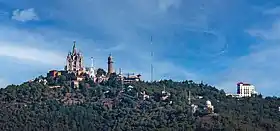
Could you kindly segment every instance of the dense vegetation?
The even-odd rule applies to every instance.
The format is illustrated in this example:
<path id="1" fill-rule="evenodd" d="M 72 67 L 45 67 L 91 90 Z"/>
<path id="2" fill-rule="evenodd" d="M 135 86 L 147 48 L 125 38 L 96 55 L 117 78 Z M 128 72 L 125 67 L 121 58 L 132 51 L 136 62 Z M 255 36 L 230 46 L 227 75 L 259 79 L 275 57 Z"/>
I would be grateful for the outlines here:
<path id="1" fill-rule="evenodd" d="M 38 130 L 42 131 L 49 130 L 57 130 L 61 131 L 74 130 L 112 130 L 116 131 L 127 130 L 160 130 L 164 131 L 173 130 L 222 130 L 229 131 L 234 130 L 263 131 L 265 130 L 280 131 L 280 117 L 278 109 L 280 105 L 280 98 L 270 97 L 262 98 L 261 95 L 250 98 L 242 98 L 238 99 L 227 96 L 223 91 L 202 83 L 198 84 L 191 81 L 176 82 L 169 80 L 151 83 L 145 82 L 139 82 L 131 84 L 132 88 L 127 85 L 122 86 L 115 77 L 111 77 L 109 81 L 96 85 L 89 78 L 81 82 L 78 89 L 71 88 L 68 80 L 72 79 L 73 75 L 68 75 L 57 78 L 47 77 L 48 85 L 38 81 L 44 77 L 37 78 L 34 82 L 27 82 L 20 85 L 11 85 L 4 89 L 0 89 L 0 130 L 23 130 L 27 131 Z M 203 109 L 206 100 L 210 100 L 215 107 L 215 111 L 218 115 L 205 114 Z M 192 103 L 198 105 L 199 109 L 192 115 L 188 101 L 188 91 L 191 91 L 191 96 Z M 164 86 L 171 95 L 167 100 L 161 100 L 161 92 Z M 141 93 L 145 91 L 151 98 L 143 100 Z M 50 89 L 49 85 L 60 85 L 62 88 Z"/>

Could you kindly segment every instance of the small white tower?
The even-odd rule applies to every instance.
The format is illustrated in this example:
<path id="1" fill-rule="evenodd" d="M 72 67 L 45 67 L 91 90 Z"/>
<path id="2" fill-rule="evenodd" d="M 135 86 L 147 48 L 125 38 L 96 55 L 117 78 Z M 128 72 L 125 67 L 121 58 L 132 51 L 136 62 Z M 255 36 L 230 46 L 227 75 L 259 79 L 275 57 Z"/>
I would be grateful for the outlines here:
<path id="1" fill-rule="evenodd" d="M 91 57 L 91 62 L 90 73 L 90 77 L 93 78 L 95 77 L 95 73 L 94 62 L 93 57 Z"/>
<path id="2" fill-rule="evenodd" d="M 207 100 L 206 103 L 207 108 L 208 107 L 211 106 L 211 101 Z"/>

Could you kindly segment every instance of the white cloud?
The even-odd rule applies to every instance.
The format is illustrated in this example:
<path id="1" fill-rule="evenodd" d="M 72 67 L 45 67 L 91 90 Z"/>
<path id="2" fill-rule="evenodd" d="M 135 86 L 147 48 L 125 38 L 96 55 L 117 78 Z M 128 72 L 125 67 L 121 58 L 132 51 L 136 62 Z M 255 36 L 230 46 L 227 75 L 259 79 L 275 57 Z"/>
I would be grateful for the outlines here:
<path id="1" fill-rule="evenodd" d="M 12 57 L 22 61 L 29 61 L 38 62 L 43 64 L 56 65 L 56 66 L 60 65 L 60 66 L 64 64 L 65 59 L 59 54 L 52 51 L 45 50 L 32 47 L 24 46 L 16 46 L 16 44 L 3 42 L 0 42 L 0 56 L 5 57 Z"/>
<path id="2" fill-rule="evenodd" d="M 0 11 L 0 17 L 5 16 L 7 16 L 9 13 L 5 11 Z"/>
<path id="3" fill-rule="evenodd" d="M 279 15 L 280 13 L 280 7 L 279 6 L 277 7 L 263 11 L 263 14 L 268 15 Z"/>
<path id="4" fill-rule="evenodd" d="M 252 29 L 245 31 L 247 32 L 251 35 L 257 37 L 259 37 L 263 39 L 270 40 L 280 40 L 280 35 L 279 37 L 280 31 L 280 19 L 278 19 L 272 23 L 271 27 L 268 28 L 270 29 Z"/>
<path id="5" fill-rule="evenodd" d="M 8 85 L 7 82 L 8 81 L 4 81 L 6 80 L 0 78 L 0 88 L 4 88 Z"/>
<path id="6" fill-rule="evenodd" d="M 27 30 L 14 28 L 9 26 L 0 26 L 0 57 L 2 58 L 6 58 L 15 59 L 22 62 L 29 64 L 36 65 L 36 63 L 41 65 L 44 64 L 47 66 L 59 66 L 64 65 L 65 61 L 64 55 L 68 54 L 67 53 L 63 54 L 59 54 L 61 53 L 58 45 L 58 41 L 52 40 L 49 36 L 55 33 L 50 34 L 48 30 L 41 31 Z M 68 42 L 71 43 L 71 41 Z"/>
<path id="7" fill-rule="evenodd" d="M 184 68 L 179 66 L 174 63 L 166 61 L 156 61 L 154 65 L 155 71 L 156 76 L 154 76 L 158 79 L 162 79 L 164 77 L 168 79 L 179 80 L 184 80 L 189 79 L 196 81 L 198 80 L 198 74 L 191 72 Z"/>
<path id="8" fill-rule="evenodd" d="M 12 19 L 23 22 L 34 20 L 39 20 L 39 18 L 36 13 L 34 9 L 32 8 L 29 9 L 21 10 L 18 9 L 13 11 L 13 14 Z"/>
<path id="9" fill-rule="evenodd" d="M 271 23 L 270 28 L 261 29 L 259 28 L 254 28 L 244 31 L 248 33 L 254 38 L 261 38 L 260 42 L 251 46 L 249 51 L 251 52 L 247 55 L 243 56 L 233 61 L 228 70 L 219 75 L 222 79 L 216 84 L 220 88 L 224 88 L 228 91 L 232 92 L 236 92 L 236 83 L 241 81 L 250 83 L 256 86 L 257 90 L 261 93 L 265 93 L 265 95 L 274 95 L 279 96 L 280 88 L 279 89 L 280 81 L 279 75 L 280 73 L 280 62 L 278 61 L 280 58 L 280 44 L 279 46 L 280 38 L 279 34 L 280 32 L 280 20 L 279 18 Z"/>
<path id="10" fill-rule="evenodd" d="M 121 51 L 125 49 L 125 44 L 121 43 L 115 46 L 111 47 L 110 47 L 106 49 L 102 50 L 103 51 L 110 52 Z"/>

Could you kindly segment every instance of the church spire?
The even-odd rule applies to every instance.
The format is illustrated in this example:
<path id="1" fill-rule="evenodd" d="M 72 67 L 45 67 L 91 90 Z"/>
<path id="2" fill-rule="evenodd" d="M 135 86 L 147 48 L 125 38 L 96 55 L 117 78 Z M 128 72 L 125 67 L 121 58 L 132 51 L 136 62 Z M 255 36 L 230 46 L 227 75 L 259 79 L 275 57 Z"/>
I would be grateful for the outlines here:
<path id="1" fill-rule="evenodd" d="M 75 44 L 73 44 L 73 48 L 72 52 L 73 54 L 76 53 L 76 41 L 72 42 Z"/>

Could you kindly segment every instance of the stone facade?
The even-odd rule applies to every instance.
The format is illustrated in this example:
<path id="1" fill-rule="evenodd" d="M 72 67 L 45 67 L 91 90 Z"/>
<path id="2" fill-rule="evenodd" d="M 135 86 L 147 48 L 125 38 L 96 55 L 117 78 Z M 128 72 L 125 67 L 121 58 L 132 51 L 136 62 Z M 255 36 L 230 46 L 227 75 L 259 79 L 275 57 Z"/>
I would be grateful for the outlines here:
<path id="1" fill-rule="evenodd" d="M 79 52 L 77 52 L 76 45 L 75 41 L 73 47 L 72 52 L 69 52 L 69 53 L 66 59 L 66 63 L 65 70 L 69 72 L 74 72 L 83 71 L 84 69 L 83 61 L 83 57 L 81 53 Z"/>

